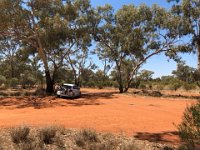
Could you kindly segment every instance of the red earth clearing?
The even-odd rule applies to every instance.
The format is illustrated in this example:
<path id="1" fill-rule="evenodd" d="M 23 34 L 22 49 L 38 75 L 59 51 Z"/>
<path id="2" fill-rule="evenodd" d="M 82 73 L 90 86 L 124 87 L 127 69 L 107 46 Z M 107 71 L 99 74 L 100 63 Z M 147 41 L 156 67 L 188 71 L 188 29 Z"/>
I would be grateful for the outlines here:
<path id="1" fill-rule="evenodd" d="M 82 89 L 83 94 L 82 98 L 76 99 L 66 99 L 51 97 L 40 98 L 30 97 L 2 98 L 0 100 L 0 127 L 5 128 L 23 124 L 32 126 L 57 125 L 62 125 L 68 128 L 90 128 L 95 129 L 100 132 L 110 132 L 116 134 L 124 134 L 128 136 L 134 136 L 138 139 L 167 143 L 177 144 L 180 142 L 176 131 L 176 126 L 180 123 L 182 115 L 186 106 L 196 101 L 194 100 L 175 98 L 159 98 L 138 96 L 122 94 L 118 94 L 118 90 L 112 90 Z"/>

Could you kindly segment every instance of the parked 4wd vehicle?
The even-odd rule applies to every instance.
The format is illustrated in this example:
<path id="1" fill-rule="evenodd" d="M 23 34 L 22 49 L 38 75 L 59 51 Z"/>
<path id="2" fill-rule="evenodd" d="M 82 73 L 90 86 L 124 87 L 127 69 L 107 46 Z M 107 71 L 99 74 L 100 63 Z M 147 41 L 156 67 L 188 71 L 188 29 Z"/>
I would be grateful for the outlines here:
<path id="1" fill-rule="evenodd" d="M 57 93 L 57 97 L 67 97 L 71 98 L 80 97 L 81 96 L 81 92 L 79 87 L 73 84 L 65 84 L 61 85 L 59 89 L 58 88 L 56 95 Z"/>

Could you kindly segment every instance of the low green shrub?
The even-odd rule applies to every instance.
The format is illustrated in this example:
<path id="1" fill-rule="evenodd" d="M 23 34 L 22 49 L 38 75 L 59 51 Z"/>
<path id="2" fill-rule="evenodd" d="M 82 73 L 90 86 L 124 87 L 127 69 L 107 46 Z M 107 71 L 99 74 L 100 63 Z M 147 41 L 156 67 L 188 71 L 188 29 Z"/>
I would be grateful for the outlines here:
<path id="1" fill-rule="evenodd" d="M 165 89 L 165 85 L 159 84 L 155 86 L 155 89 L 158 90 L 164 90 Z"/>
<path id="2" fill-rule="evenodd" d="M 176 91 L 182 86 L 181 82 L 175 81 L 169 85 L 169 89 L 172 90 Z"/>
<path id="3" fill-rule="evenodd" d="M 6 83 L 6 77 L 1 75 L 0 76 L 0 87 L 1 85 Z"/>
<path id="4" fill-rule="evenodd" d="M 146 84 L 142 83 L 139 85 L 139 89 L 146 89 L 146 87 L 147 89 Z"/>
<path id="5" fill-rule="evenodd" d="M 184 113 L 182 121 L 180 125 L 178 125 L 178 129 L 180 137 L 185 144 L 186 149 L 191 150 L 195 150 L 200 149 L 200 102 L 196 103 L 198 104 L 194 104 L 191 106 L 186 108 L 185 112 Z"/>
<path id="6" fill-rule="evenodd" d="M 196 89 L 196 84 L 192 84 L 186 83 L 183 85 L 183 88 L 187 91 Z"/>
<path id="7" fill-rule="evenodd" d="M 19 79 L 15 78 L 11 78 L 10 81 L 10 87 L 15 88 L 16 88 L 16 87 L 19 83 Z"/>

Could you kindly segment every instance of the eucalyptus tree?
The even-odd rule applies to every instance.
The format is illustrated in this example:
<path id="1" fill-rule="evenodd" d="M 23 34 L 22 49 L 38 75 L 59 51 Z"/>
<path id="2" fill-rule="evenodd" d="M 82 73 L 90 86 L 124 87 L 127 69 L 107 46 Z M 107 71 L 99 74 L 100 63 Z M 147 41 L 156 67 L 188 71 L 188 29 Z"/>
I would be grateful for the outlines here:
<path id="1" fill-rule="evenodd" d="M 96 28 L 94 28 L 94 39 L 98 42 L 98 46 L 101 50 L 100 52 L 104 53 L 115 65 L 117 72 L 117 80 L 119 87 L 120 93 L 127 92 L 134 76 L 144 63 L 150 58 L 155 55 L 159 54 L 163 52 L 171 58 L 178 60 L 177 51 L 186 52 L 190 50 L 188 46 L 184 44 L 180 46 L 178 45 L 181 41 L 178 37 L 176 30 L 178 26 L 177 22 L 179 18 L 174 16 L 163 8 L 162 8 L 154 4 L 151 8 L 145 5 L 137 7 L 133 5 L 125 5 L 119 10 L 115 13 L 113 9 L 110 5 L 105 5 L 107 6 L 97 8 L 96 17 L 93 21 Z M 123 67 L 131 68 L 127 78 L 124 81 L 123 76 Z"/>
<path id="2" fill-rule="evenodd" d="M 180 80 L 188 83 L 194 83 L 195 81 L 194 75 L 195 73 L 195 68 L 190 67 L 188 66 L 184 63 L 178 63 L 177 68 L 177 69 L 172 71 L 172 74 Z"/>
<path id="3" fill-rule="evenodd" d="M 101 47 L 98 47 L 91 52 L 93 55 L 97 55 L 97 56 L 102 63 L 103 65 L 103 72 L 105 78 L 107 76 L 109 71 L 111 70 L 113 66 L 113 62 L 107 57 L 107 53 L 103 50 L 105 49 L 101 49 Z"/>
<path id="4" fill-rule="evenodd" d="M 62 0 L 47 0 L 43 1 L 39 0 L 2 0 L 0 3 L 0 12 L 1 10 L 0 19 L 0 33 L 1 37 L 11 36 L 17 41 L 23 44 L 33 47 L 37 50 L 39 56 L 43 64 L 45 72 L 47 86 L 46 91 L 50 93 L 53 92 L 53 88 L 54 82 L 58 68 L 62 66 L 63 62 L 69 51 L 73 46 L 81 41 L 87 40 L 86 38 L 82 38 L 82 32 L 87 32 L 86 28 L 82 28 L 77 28 L 76 24 L 73 24 L 74 20 L 78 20 L 82 27 L 86 27 L 88 24 L 81 24 L 81 19 L 85 17 L 82 17 L 88 13 L 89 13 L 90 5 L 88 0 L 84 2 L 80 0 L 67 0 L 63 2 Z"/>
<path id="5" fill-rule="evenodd" d="M 180 37 L 187 35 L 188 45 L 192 45 L 190 46 L 194 48 L 194 50 L 196 49 L 198 61 L 197 69 L 200 71 L 200 1 L 198 0 L 167 0 L 167 1 L 172 3 L 173 1 L 173 5 L 171 9 L 172 14 L 179 18 L 180 21 L 176 23 L 180 25 L 179 26 L 177 29 L 177 32 Z"/>
<path id="6" fill-rule="evenodd" d="M 5 37 L 7 38 L 2 38 L 2 40 L 0 40 L 0 54 L 2 61 L 6 61 L 8 62 L 7 69 L 9 69 L 9 75 L 6 77 L 10 78 L 14 78 L 15 76 L 15 68 L 14 66 L 16 62 L 16 57 L 15 57 L 17 52 L 19 48 L 18 43 L 15 41 L 11 39 L 13 38 L 9 37 Z"/>
<path id="7" fill-rule="evenodd" d="M 139 74 L 138 78 L 140 78 L 140 80 L 147 81 L 152 80 L 152 75 L 155 73 L 153 71 L 147 70 L 143 69 L 145 70 L 141 70 Z"/>
<path id="8" fill-rule="evenodd" d="M 66 56 L 67 64 L 68 62 L 68 67 L 72 70 L 74 78 L 74 83 L 79 86 L 81 86 L 82 80 L 82 74 L 85 72 L 82 70 L 86 69 L 88 70 L 88 69 L 92 70 L 96 69 L 96 65 L 93 63 L 92 59 L 88 57 L 88 51 L 89 53 L 88 49 L 83 50 L 79 49 L 75 49 L 71 50 L 69 54 Z"/>
<path id="9" fill-rule="evenodd" d="M 23 44 L 31 46 L 37 49 L 39 55 L 43 63 L 45 71 L 47 88 L 47 92 L 51 93 L 53 90 L 53 80 L 51 76 L 48 61 L 48 57 L 46 53 L 47 48 L 49 48 L 49 44 L 51 41 L 51 45 L 56 46 L 62 42 L 63 38 L 61 38 L 66 36 L 65 32 L 65 28 L 66 20 L 61 18 L 60 15 L 64 8 L 61 1 L 58 0 L 54 1 L 46 0 L 48 1 L 33 0 L 29 1 L 21 0 L 2 0 L 0 6 L 1 12 L 1 16 L 2 20 L 0 22 L 5 22 L 0 24 L 0 31 L 2 36 L 11 36 Z"/>
<path id="10" fill-rule="evenodd" d="M 90 4 L 90 0 L 81 1 L 83 0 L 69 0 L 67 1 L 68 7 L 67 5 L 67 10 L 75 10 L 75 15 L 68 21 L 70 34 L 71 38 L 70 39 L 65 41 L 65 46 L 67 45 L 71 45 L 71 47 L 66 50 L 65 61 L 68 68 L 72 70 L 74 77 L 74 82 L 77 86 L 81 84 L 81 78 L 82 70 L 85 69 L 92 69 L 96 67 L 89 56 L 89 48 L 92 44 L 92 39 L 93 37 L 91 32 L 93 27 L 93 24 L 91 23 L 93 16 L 93 11 L 94 11 Z"/>

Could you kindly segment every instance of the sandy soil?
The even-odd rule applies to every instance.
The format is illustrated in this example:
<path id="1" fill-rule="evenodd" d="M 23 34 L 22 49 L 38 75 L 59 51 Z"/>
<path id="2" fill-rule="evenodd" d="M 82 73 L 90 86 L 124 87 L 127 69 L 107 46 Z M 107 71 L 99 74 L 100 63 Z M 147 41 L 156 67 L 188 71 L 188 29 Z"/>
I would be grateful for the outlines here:
<path id="1" fill-rule="evenodd" d="M 129 136 L 134 136 L 138 139 L 167 143 L 177 144 L 180 142 L 178 138 L 175 125 L 180 123 L 182 114 L 186 106 L 196 101 L 187 99 L 159 98 L 135 96 L 122 94 L 118 94 L 116 90 L 112 90 L 82 89 L 83 94 L 82 98 L 76 99 L 65 99 L 52 97 L 38 98 L 32 97 L 0 98 L 0 127 L 2 128 L 25 124 L 33 126 L 42 126 L 52 124 L 59 125 L 63 125 L 68 128 L 92 128 L 102 132 L 110 132 L 118 134 L 125 134 Z"/>

